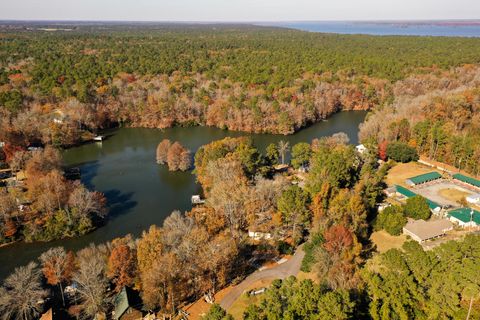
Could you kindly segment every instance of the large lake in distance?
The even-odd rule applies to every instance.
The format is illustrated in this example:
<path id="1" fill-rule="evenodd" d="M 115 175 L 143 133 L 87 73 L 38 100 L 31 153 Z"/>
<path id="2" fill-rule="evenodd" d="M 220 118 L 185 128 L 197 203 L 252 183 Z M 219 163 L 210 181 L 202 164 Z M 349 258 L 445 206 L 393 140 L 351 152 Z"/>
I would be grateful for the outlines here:
<path id="1" fill-rule="evenodd" d="M 426 21 L 410 22 L 360 22 L 334 21 L 316 22 L 312 21 L 310 22 L 283 22 L 259 23 L 259 25 L 264 25 L 290 28 L 313 32 L 348 34 L 388 35 L 421 36 L 438 36 L 461 37 L 480 37 L 480 21 L 436 21 L 430 22 Z"/>
<path id="2" fill-rule="evenodd" d="M 228 131 L 209 127 L 173 128 L 162 130 L 157 129 L 123 128 L 112 131 L 110 137 L 102 143 L 92 143 L 69 149 L 62 152 L 66 165 L 80 167 L 82 180 L 89 188 L 103 192 L 107 196 L 110 213 L 105 225 L 85 236 L 46 243 L 17 243 L 0 248 L 0 279 L 4 279 L 15 267 L 26 264 L 51 247 L 62 246 L 70 250 L 78 250 L 92 243 L 101 243 L 130 233 L 137 237 L 152 224 L 161 225 L 164 219 L 174 210 L 186 211 L 191 209 L 190 196 L 199 192 L 200 188 L 191 172 L 169 172 L 167 168 L 156 164 L 155 155 L 156 147 L 161 140 L 167 138 L 173 141 L 178 141 L 194 152 L 202 145 L 226 137 L 250 136 L 259 150 L 263 152 L 268 144 L 277 143 L 281 140 L 289 141 L 291 146 L 299 142 L 310 142 L 313 139 L 344 131 L 355 145 L 358 141 L 358 128 L 367 113 L 363 111 L 350 111 L 334 114 L 326 121 L 320 122 L 289 136 L 264 134 L 252 134 Z"/>

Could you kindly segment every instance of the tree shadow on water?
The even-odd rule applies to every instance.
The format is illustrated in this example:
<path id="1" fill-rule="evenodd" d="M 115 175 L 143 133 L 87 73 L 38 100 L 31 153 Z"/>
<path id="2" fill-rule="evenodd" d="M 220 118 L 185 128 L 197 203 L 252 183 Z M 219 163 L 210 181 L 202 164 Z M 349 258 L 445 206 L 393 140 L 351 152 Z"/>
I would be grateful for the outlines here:
<path id="1" fill-rule="evenodd" d="M 79 168 L 80 170 L 80 179 L 83 184 L 90 190 L 94 190 L 95 188 L 94 183 L 93 185 L 93 180 L 97 175 L 100 165 L 97 159 L 93 161 L 90 161 L 79 163 L 72 165 L 66 166 L 66 169 Z"/>
<path id="2" fill-rule="evenodd" d="M 130 210 L 137 206 L 137 201 L 131 200 L 134 194 L 133 192 L 123 193 L 117 189 L 112 189 L 104 192 L 104 194 L 107 199 L 107 209 L 109 210 L 108 217 L 111 218 L 119 216 L 126 213 Z"/>

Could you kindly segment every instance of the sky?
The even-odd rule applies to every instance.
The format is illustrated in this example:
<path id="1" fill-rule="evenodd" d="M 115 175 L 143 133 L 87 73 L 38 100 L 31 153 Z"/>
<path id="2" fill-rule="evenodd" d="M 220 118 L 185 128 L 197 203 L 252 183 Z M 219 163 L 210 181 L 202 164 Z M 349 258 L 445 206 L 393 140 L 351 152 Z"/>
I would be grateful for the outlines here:
<path id="1" fill-rule="evenodd" d="M 250 22 L 255 21 L 358 20 L 431 20 L 454 19 L 480 19 L 480 0 L 0 0 L 0 20 L 106 20 L 129 21 L 215 21 L 219 22 L 240 21 Z"/>

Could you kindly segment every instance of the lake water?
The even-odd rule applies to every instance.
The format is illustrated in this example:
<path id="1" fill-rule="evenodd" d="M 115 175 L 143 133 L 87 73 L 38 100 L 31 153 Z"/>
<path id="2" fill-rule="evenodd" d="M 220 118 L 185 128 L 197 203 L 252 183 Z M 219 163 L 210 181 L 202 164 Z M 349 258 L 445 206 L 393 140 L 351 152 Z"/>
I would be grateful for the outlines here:
<path id="1" fill-rule="evenodd" d="M 191 210 L 190 197 L 201 190 L 191 172 L 169 172 L 167 168 L 156 164 L 155 157 L 156 146 L 163 139 L 167 138 L 173 141 L 178 141 L 194 152 L 202 145 L 226 137 L 251 136 L 256 146 L 263 151 L 268 144 L 282 140 L 289 141 L 291 146 L 299 142 L 311 142 L 312 139 L 340 132 L 348 133 L 351 143 L 356 144 L 359 124 L 365 119 L 366 111 L 350 111 L 336 114 L 326 121 L 318 123 L 289 136 L 261 134 L 249 134 L 204 127 L 159 129 L 124 128 L 112 131 L 110 137 L 102 143 L 87 144 L 64 151 L 63 156 L 67 165 L 77 166 L 81 169 L 82 180 L 88 187 L 106 193 L 110 210 L 108 220 L 104 226 L 85 236 L 46 243 L 17 243 L 0 249 L 0 279 L 11 273 L 16 266 L 23 265 L 37 258 L 41 253 L 54 246 L 63 246 L 68 249 L 77 250 L 86 246 L 90 243 L 101 243 L 130 233 L 137 237 L 152 224 L 161 225 L 165 217 L 177 209 L 182 211 Z"/>
<path id="2" fill-rule="evenodd" d="M 282 22 L 267 24 L 273 26 L 285 27 L 307 31 L 328 33 L 351 34 L 386 35 L 430 36 L 474 37 L 480 37 L 480 23 L 461 24 L 457 22 L 455 23 L 447 21 L 443 23 L 436 22 L 432 23 L 425 22 L 421 23 L 411 23 L 365 22 Z"/>

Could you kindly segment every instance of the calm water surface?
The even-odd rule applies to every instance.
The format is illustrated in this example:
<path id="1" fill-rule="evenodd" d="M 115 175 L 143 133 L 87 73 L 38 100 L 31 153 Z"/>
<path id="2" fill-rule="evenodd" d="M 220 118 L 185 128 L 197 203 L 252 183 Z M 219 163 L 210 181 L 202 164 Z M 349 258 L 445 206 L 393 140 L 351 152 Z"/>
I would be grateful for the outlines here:
<path id="1" fill-rule="evenodd" d="M 352 22 L 334 21 L 332 22 L 281 22 L 268 24 L 267 25 L 291 28 L 313 32 L 348 34 L 388 35 L 428 36 L 470 37 L 480 37 L 480 24 L 467 24 L 463 25 L 459 24 L 437 23 L 439 22 L 431 23 L 426 22 L 420 23 L 398 23 L 376 22 Z"/>
<path id="2" fill-rule="evenodd" d="M 18 243 L 0 249 L 0 280 L 11 272 L 16 266 L 23 265 L 36 258 L 50 247 L 63 246 L 68 249 L 77 250 L 91 243 L 101 243 L 129 233 L 138 236 L 152 224 L 161 225 L 165 217 L 175 210 L 185 211 L 191 209 L 190 196 L 201 191 L 195 180 L 195 176 L 188 172 L 169 172 L 165 166 L 156 165 L 155 152 L 157 144 L 164 138 L 180 142 L 192 151 L 196 151 L 200 146 L 225 137 L 251 136 L 256 146 L 263 151 L 269 143 L 276 143 L 281 140 L 289 141 L 291 145 L 302 141 L 309 142 L 314 138 L 331 135 L 338 132 L 346 132 L 352 143 L 357 143 L 358 126 L 364 119 L 366 112 L 358 111 L 337 113 L 327 121 L 318 123 L 295 134 L 288 136 L 261 134 L 250 134 L 226 131 L 214 128 L 199 127 L 189 128 L 174 128 L 163 130 L 154 129 L 126 128 L 113 131 L 111 137 L 102 143 L 92 143 L 64 151 L 63 155 L 67 165 L 80 167 L 83 181 L 88 187 L 106 193 L 110 210 L 108 220 L 104 226 L 85 236 L 46 243 Z"/>

